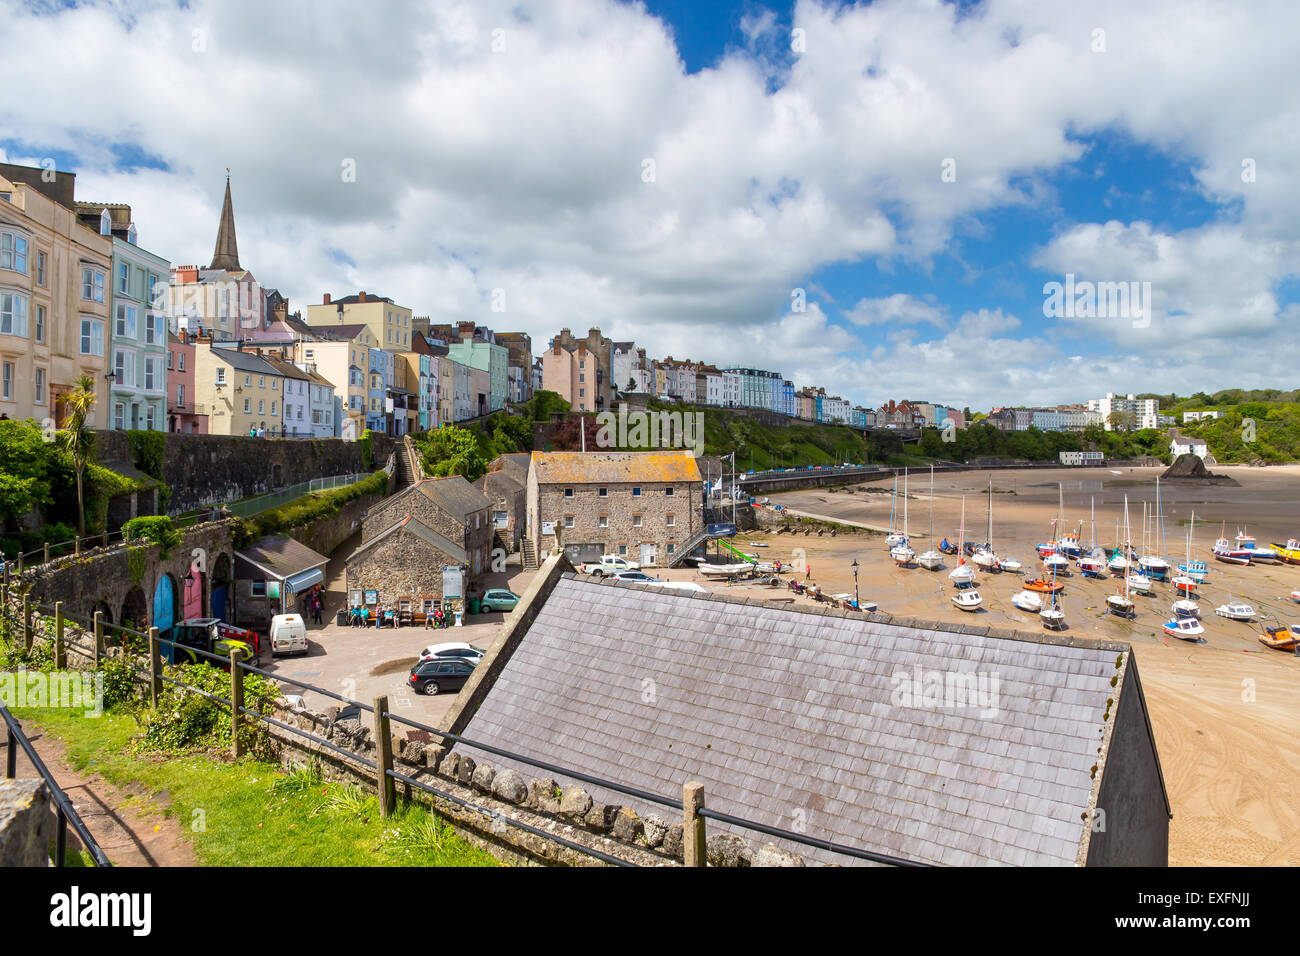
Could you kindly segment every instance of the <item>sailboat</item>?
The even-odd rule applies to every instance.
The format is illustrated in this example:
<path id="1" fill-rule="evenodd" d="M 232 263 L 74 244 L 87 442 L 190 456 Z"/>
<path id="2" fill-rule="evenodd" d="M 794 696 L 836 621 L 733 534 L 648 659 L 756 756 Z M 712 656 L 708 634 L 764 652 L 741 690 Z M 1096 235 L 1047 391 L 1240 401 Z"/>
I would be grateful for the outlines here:
<path id="1" fill-rule="evenodd" d="M 917 563 L 926 570 L 937 570 L 943 568 L 943 555 L 931 547 L 916 558 Z M 933 465 L 930 465 L 930 514 L 929 541 L 933 542 L 934 530 L 934 503 L 933 480 Z"/>
<path id="2" fill-rule="evenodd" d="M 1099 578 L 1103 576 L 1106 566 L 1106 558 L 1103 550 L 1097 546 L 1096 535 L 1095 504 L 1095 496 L 1090 503 L 1092 534 L 1092 547 L 1088 554 L 1081 557 L 1078 562 L 1078 567 L 1082 575 L 1086 577 Z"/>
<path id="3" fill-rule="evenodd" d="M 989 480 L 988 499 L 987 539 L 985 543 L 975 549 L 972 558 L 973 563 L 978 567 L 984 570 L 999 570 L 998 558 L 991 545 L 992 531 L 992 506 L 993 488 L 991 476 Z"/>
<path id="4" fill-rule="evenodd" d="M 905 534 L 897 532 L 895 524 L 897 515 L 897 475 L 895 471 L 891 503 L 890 532 L 886 539 L 887 546 L 892 547 L 897 544 L 906 540 Z"/>
<path id="5" fill-rule="evenodd" d="M 1130 596 L 1129 587 L 1129 568 L 1126 560 L 1124 568 L 1124 585 L 1122 590 L 1107 597 L 1107 611 L 1114 615 L 1124 617 L 1135 617 L 1135 605 Z M 1125 496 L 1124 514 L 1125 518 L 1125 537 L 1128 537 L 1128 505 L 1127 496 Z"/>
<path id="6" fill-rule="evenodd" d="M 905 468 L 904 481 L 903 537 L 890 550 L 890 555 L 899 567 L 909 567 L 915 559 L 915 552 L 907 541 L 907 504 L 908 500 L 907 483 L 907 472 Z"/>
<path id="7" fill-rule="evenodd" d="M 1169 562 L 1161 555 L 1147 553 L 1140 557 L 1139 564 L 1142 574 L 1152 580 L 1161 581 L 1165 580 L 1169 570 Z M 1156 479 L 1156 515 L 1160 520 L 1163 530 L 1163 516 L 1161 510 L 1161 501 L 1159 483 L 1159 475 Z M 1148 550 L 1145 546 L 1146 536 L 1146 527 L 1144 521 L 1144 551 Z"/>
<path id="8" fill-rule="evenodd" d="M 1043 626 L 1053 630 L 1059 630 L 1065 626 L 1064 614 L 1059 601 L 1055 588 L 1051 593 L 1051 602 L 1049 606 L 1041 610 L 1040 615 Z M 1053 572 L 1052 583 L 1055 587 L 1055 572 Z"/>
<path id="9" fill-rule="evenodd" d="M 1119 535 L 1119 521 L 1117 518 L 1116 527 L 1116 546 L 1108 563 L 1108 567 L 1111 572 L 1117 576 L 1122 575 L 1127 575 L 1128 561 L 1126 550 L 1121 550 Z"/>
<path id="10" fill-rule="evenodd" d="M 1193 561 L 1190 557 L 1190 546 L 1194 529 L 1195 515 L 1194 510 L 1191 515 L 1187 538 L 1187 548 L 1185 562 L 1177 567 L 1180 577 L 1176 577 L 1173 582 L 1177 587 L 1182 582 L 1190 582 L 1194 584 L 1202 583 L 1208 575 L 1208 565 L 1202 561 Z"/>
<path id="11" fill-rule="evenodd" d="M 949 577 L 959 589 L 968 588 L 974 585 L 975 577 L 974 569 L 966 561 L 964 555 L 959 555 L 958 565 L 950 572 Z M 965 501 L 964 495 L 962 498 L 961 515 L 958 538 L 960 542 L 964 535 L 964 523 Z"/>

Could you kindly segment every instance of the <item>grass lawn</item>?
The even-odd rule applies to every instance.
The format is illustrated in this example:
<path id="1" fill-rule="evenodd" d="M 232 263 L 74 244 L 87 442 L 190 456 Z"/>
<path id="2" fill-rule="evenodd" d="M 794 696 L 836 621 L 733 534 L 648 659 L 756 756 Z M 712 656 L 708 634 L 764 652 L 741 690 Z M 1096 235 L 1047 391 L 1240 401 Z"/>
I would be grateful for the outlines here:
<path id="1" fill-rule="evenodd" d="M 352 786 L 322 781 L 307 772 L 285 773 L 280 767 L 252 759 L 233 761 L 203 754 L 156 756 L 131 753 L 130 740 L 142 729 L 131 714 L 111 710 L 98 717 L 87 717 L 75 710 L 15 710 L 20 719 L 34 723 L 64 743 L 69 762 L 80 771 L 97 772 L 118 787 L 151 795 L 166 791 L 169 816 L 176 818 L 194 847 L 199 863 L 211 866 L 499 866 L 490 854 L 468 843 L 449 826 L 418 805 L 402 809 L 387 821 L 380 818 L 376 796 Z M 155 807 L 145 794 L 131 798 L 141 810 Z"/>

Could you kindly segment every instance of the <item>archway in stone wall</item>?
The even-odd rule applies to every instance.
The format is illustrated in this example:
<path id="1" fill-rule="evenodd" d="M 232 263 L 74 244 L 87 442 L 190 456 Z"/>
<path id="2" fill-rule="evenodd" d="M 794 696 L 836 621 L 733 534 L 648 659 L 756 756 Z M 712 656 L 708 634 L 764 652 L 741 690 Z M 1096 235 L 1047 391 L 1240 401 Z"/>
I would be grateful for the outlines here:
<path id="1" fill-rule="evenodd" d="M 210 581 L 211 593 L 210 615 L 222 620 L 230 621 L 233 616 L 231 559 L 226 553 L 220 553 L 213 562 Z"/>
<path id="2" fill-rule="evenodd" d="M 173 625 L 178 621 L 177 592 L 172 576 L 165 573 L 159 576 L 153 595 L 151 625 L 159 630 L 159 638 L 170 641 Z"/>
<path id="3" fill-rule="evenodd" d="M 127 594 L 122 606 L 121 612 L 117 619 L 118 623 L 122 626 L 143 632 L 148 628 L 148 605 L 142 587 L 134 586 Z"/>
<path id="4" fill-rule="evenodd" d="M 114 617 L 112 609 L 106 601 L 101 599 L 95 603 L 92 613 L 97 612 L 101 613 L 104 625 L 106 626 L 114 623 Z"/>

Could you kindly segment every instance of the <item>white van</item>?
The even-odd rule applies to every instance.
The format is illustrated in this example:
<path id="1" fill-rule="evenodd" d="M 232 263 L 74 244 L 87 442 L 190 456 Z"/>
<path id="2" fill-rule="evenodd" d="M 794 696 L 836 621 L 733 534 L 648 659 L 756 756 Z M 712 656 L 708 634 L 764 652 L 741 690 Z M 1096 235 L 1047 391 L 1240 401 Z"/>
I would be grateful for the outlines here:
<path id="1" fill-rule="evenodd" d="M 276 614 L 272 619 L 269 637 L 272 655 L 299 653 L 304 654 L 308 653 L 308 643 L 305 623 L 300 614 Z"/>

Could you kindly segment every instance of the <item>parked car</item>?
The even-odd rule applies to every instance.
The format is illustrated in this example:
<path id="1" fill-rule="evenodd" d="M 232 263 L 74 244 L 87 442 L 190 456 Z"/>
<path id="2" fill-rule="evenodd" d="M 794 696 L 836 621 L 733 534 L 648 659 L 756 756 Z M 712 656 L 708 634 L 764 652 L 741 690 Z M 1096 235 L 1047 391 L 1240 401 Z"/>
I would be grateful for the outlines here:
<path id="1" fill-rule="evenodd" d="M 640 564 L 617 555 L 603 555 L 598 562 L 585 562 L 578 568 L 579 572 L 599 577 L 609 574 L 640 569 Z"/>
<path id="2" fill-rule="evenodd" d="M 660 582 L 659 578 L 653 577 L 641 571 L 626 571 L 609 575 L 613 580 L 618 581 L 641 583 L 649 583 Z"/>
<path id="3" fill-rule="evenodd" d="M 506 589 L 490 589 L 484 593 L 480 603 L 480 610 L 485 613 L 495 611 L 509 612 L 514 609 L 521 597 Z"/>
<path id="4" fill-rule="evenodd" d="M 486 651 L 473 645 L 463 642 L 444 642 L 431 645 L 422 650 L 419 656 L 419 661 L 423 662 L 433 659 L 447 659 L 451 658 L 466 659 L 472 659 L 475 663 L 485 655 Z"/>
<path id="5" fill-rule="evenodd" d="M 273 615 L 269 635 L 272 655 L 296 653 L 306 654 L 310 651 L 306 633 L 306 626 L 300 614 Z"/>
<path id="6" fill-rule="evenodd" d="M 476 661 L 463 658 L 453 658 L 447 657 L 421 661 L 412 667 L 408 682 L 417 693 L 433 696 L 443 692 L 459 690 L 473 673 Z"/>

